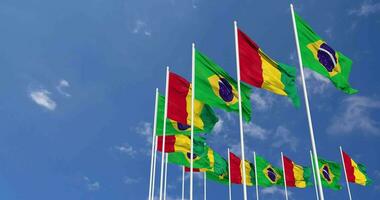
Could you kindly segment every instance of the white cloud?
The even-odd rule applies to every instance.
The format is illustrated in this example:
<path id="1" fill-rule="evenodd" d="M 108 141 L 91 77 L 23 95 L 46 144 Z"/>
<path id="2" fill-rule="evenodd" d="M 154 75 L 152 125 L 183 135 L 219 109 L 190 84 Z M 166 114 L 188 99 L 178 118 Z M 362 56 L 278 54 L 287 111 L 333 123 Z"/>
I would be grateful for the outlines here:
<path id="1" fill-rule="evenodd" d="M 285 145 L 289 146 L 295 152 L 298 144 L 298 139 L 294 136 L 291 133 L 288 129 L 283 126 L 279 126 L 276 130 L 273 139 L 274 137 L 273 141 L 272 146 L 278 148 Z"/>
<path id="2" fill-rule="evenodd" d="M 324 30 L 326 31 L 324 31 L 325 33 L 328 37 L 328 38 L 332 38 L 333 37 L 332 32 L 333 34 L 333 31 L 331 27 L 328 28 Z"/>
<path id="3" fill-rule="evenodd" d="M 221 117 L 217 117 L 219 118 L 219 120 L 215 125 L 213 131 L 215 134 L 219 134 L 223 129 L 223 125 L 224 121 Z"/>
<path id="4" fill-rule="evenodd" d="M 306 83 L 308 90 L 309 91 L 310 91 L 314 94 L 321 94 L 325 92 L 330 86 L 331 85 L 330 80 L 319 74 L 306 68 L 304 68 L 304 74 Z M 302 84 L 301 78 L 300 76 L 297 78 L 299 83 Z"/>
<path id="5" fill-rule="evenodd" d="M 56 87 L 57 91 L 62 95 L 68 97 L 72 96 L 68 93 L 64 91 L 64 88 L 66 88 L 70 87 L 70 85 L 68 81 L 63 79 L 62 79 Z"/>
<path id="6" fill-rule="evenodd" d="M 367 97 L 361 96 L 350 96 L 343 100 L 342 112 L 338 113 L 337 115 L 333 117 L 327 130 L 330 133 L 339 134 L 350 133 L 355 130 L 360 130 L 364 131 L 369 134 L 380 135 L 380 124 L 378 120 L 374 120 L 371 116 L 371 111 L 380 109 L 380 101 L 372 99 Z"/>
<path id="7" fill-rule="evenodd" d="M 148 37 L 152 35 L 150 30 L 148 28 L 146 22 L 143 21 L 139 19 L 135 21 L 135 24 L 133 28 L 132 33 L 137 34 L 141 33 L 142 34 L 143 34 Z"/>
<path id="8" fill-rule="evenodd" d="M 141 179 L 139 178 L 125 177 L 123 181 L 125 184 L 134 184 L 140 182 Z"/>
<path id="9" fill-rule="evenodd" d="M 272 106 L 274 101 L 273 94 L 270 93 L 265 91 L 261 92 L 258 91 L 260 90 L 256 90 L 251 94 L 250 98 L 253 106 L 253 110 L 264 111 L 270 109 Z"/>
<path id="10" fill-rule="evenodd" d="M 52 111 L 55 110 L 57 105 L 56 102 L 49 97 L 50 93 L 50 92 L 44 89 L 39 89 L 31 91 L 29 95 L 35 103 L 47 109 Z"/>
<path id="11" fill-rule="evenodd" d="M 122 153 L 126 154 L 131 157 L 134 157 L 136 155 L 137 151 L 136 150 L 135 151 L 133 147 L 127 144 L 122 144 L 124 145 L 116 146 L 113 148 L 115 149 Z"/>
<path id="12" fill-rule="evenodd" d="M 148 142 L 151 143 L 152 141 L 152 135 L 153 133 L 152 128 L 152 124 L 148 122 L 140 122 L 136 128 L 135 129 L 136 132 L 141 135 L 145 137 Z"/>
<path id="13" fill-rule="evenodd" d="M 265 195 L 269 195 L 280 194 L 284 196 L 285 196 L 285 190 L 283 189 L 281 189 L 277 187 L 269 187 L 267 188 L 263 188 L 261 191 L 262 194 Z M 292 195 L 292 194 L 288 189 L 288 197 L 291 197 Z"/>
<path id="14" fill-rule="evenodd" d="M 244 133 L 248 136 L 258 139 L 263 140 L 267 139 L 267 136 L 270 134 L 268 130 L 265 129 L 258 125 L 251 122 L 247 124 L 246 123 L 243 125 L 244 131 Z"/>
<path id="15" fill-rule="evenodd" d="M 85 182 L 86 186 L 89 191 L 96 191 L 100 189 L 100 183 L 97 181 L 91 181 L 90 178 L 89 178 L 86 176 L 84 176 L 83 179 Z"/>
<path id="16" fill-rule="evenodd" d="M 370 16 L 368 15 L 374 14 L 380 11 L 380 2 L 374 3 L 371 1 L 363 1 L 359 8 L 355 9 L 349 10 L 349 14 L 351 15 L 362 16 Z"/>

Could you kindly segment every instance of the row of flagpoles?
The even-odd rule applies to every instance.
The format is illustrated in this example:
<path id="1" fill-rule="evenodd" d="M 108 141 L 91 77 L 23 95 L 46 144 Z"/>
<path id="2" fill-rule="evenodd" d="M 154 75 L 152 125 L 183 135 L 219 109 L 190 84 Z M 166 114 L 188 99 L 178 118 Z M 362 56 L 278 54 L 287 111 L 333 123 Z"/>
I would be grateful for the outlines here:
<path id="1" fill-rule="evenodd" d="M 318 163 L 318 157 L 316 145 L 313 128 L 312 118 L 310 110 L 307 90 L 303 68 L 303 62 L 300 45 L 299 36 L 297 30 L 296 16 L 294 12 L 293 5 L 290 5 L 295 39 L 296 43 L 299 66 L 301 77 L 305 104 L 311 143 L 311 148 L 310 157 L 313 163 Z M 165 98 L 163 124 L 162 125 L 162 148 L 160 174 L 159 200 L 166 200 L 167 167 L 168 159 L 167 153 L 165 153 L 166 137 L 166 132 L 167 126 L 166 122 L 168 118 L 169 80 L 169 67 L 167 67 L 166 72 Z M 195 84 L 195 45 L 193 42 L 192 47 L 192 62 L 191 91 L 190 134 L 190 170 L 189 199 L 193 200 L 193 178 L 194 169 L 193 165 L 194 161 L 194 119 L 195 115 L 194 111 L 195 91 L 196 87 Z M 236 59 L 237 81 L 237 94 L 239 117 L 239 126 L 241 149 L 241 159 L 244 163 L 246 157 L 245 154 L 243 124 L 242 94 L 241 87 L 241 73 L 240 68 L 238 28 L 236 20 L 234 23 L 235 47 Z M 157 136 L 156 129 L 157 125 L 158 101 L 159 96 L 158 89 L 156 89 L 156 98 L 153 134 L 152 140 L 151 161 L 149 187 L 149 199 L 153 200 L 155 197 L 155 187 L 157 147 Z M 312 170 L 315 177 L 314 179 L 317 198 L 321 200 L 324 200 L 324 197 L 322 185 L 318 164 L 312 164 Z M 242 166 L 242 174 L 243 196 L 244 200 L 247 200 L 246 168 Z M 185 174 L 185 166 L 182 169 L 182 199 L 184 199 L 185 183 L 184 184 Z M 256 199 L 259 199 L 257 170 L 255 169 L 256 189 Z M 351 196 L 345 166 L 343 165 L 346 177 L 347 187 L 350 200 Z M 231 191 L 231 180 L 230 171 L 229 172 L 229 199 L 231 200 L 232 196 Z M 206 199 L 206 172 L 204 172 L 204 199 Z M 285 179 L 285 195 L 288 200 L 286 181 Z M 228 165 L 230 165 L 230 152 L 228 149 L 228 151 Z M 254 166 L 256 167 L 256 155 L 254 152 Z M 281 152 L 281 157 L 283 162 L 283 156 Z M 331 56 L 327 50 L 323 50 L 325 51 Z M 283 163 L 282 169 L 285 168 Z M 230 170 L 230 166 L 227 169 Z M 284 178 L 286 177 L 284 173 Z"/>

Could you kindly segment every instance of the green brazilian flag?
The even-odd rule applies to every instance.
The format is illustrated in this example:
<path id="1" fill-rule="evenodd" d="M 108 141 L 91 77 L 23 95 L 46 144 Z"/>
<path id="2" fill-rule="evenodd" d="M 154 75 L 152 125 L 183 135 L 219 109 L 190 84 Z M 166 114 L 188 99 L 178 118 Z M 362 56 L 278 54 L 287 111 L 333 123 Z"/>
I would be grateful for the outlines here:
<path id="1" fill-rule="evenodd" d="M 203 145 L 205 146 L 198 145 L 198 146 L 194 145 L 194 147 L 193 168 L 204 169 L 213 173 L 219 176 L 224 174 L 228 171 L 227 168 L 227 163 L 224 158 L 223 158 L 217 153 L 205 144 Z M 179 152 L 169 153 L 168 156 L 168 162 L 172 164 L 175 164 L 184 166 L 189 168 L 190 166 L 190 161 L 191 155 L 190 151 L 188 152 Z"/>
<path id="2" fill-rule="evenodd" d="M 203 128 L 199 128 L 194 126 L 194 133 L 210 133 L 213 129 L 218 120 L 217 116 L 209 105 L 204 105 L 202 109 L 201 114 L 200 116 L 203 122 Z M 176 121 L 172 120 L 168 118 L 166 122 L 166 131 L 165 135 L 175 135 L 179 134 L 190 135 L 191 129 L 190 125 L 182 124 Z M 157 110 L 157 114 L 156 135 L 158 136 L 162 136 L 163 134 L 164 108 L 165 108 L 165 97 L 159 94 Z"/>
<path id="3" fill-rule="evenodd" d="M 352 61 L 347 57 L 340 52 L 336 51 L 314 32 L 310 26 L 303 20 L 302 20 L 298 14 L 295 14 L 299 43 L 302 57 L 302 61 L 305 66 L 327 78 L 330 79 L 335 86 L 337 88 L 348 94 L 354 94 L 358 92 L 358 90 L 352 88 L 348 82 L 349 76 L 351 69 Z"/>
<path id="4" fill-rule="evenodd" d="M 238 99 L 238 91 L 237 82 L 220 67 L 207 57 L 198 51 L 196 49 L 195 54 L 195 97 L 199 100 L 208 104 L 211 106 L 218 107 L 230 112 L 231 111 L 239 112 Z M 251 115 L 251 109 L 250 96 L 251 90 L 248 86 L 241 82 L 242 109 L 242 113 L 245 121 L 250 121 Z"/>
<path id="5" fill-rule="evenodd" d="M 342 189 L 342 187 L 339 183 L 341 175 L 341 165 L 337 163 L 319 158 L 318 159 L 318 163 L 320 176 L 321 178 L 322 186 L 326 187 L 331 189 L 338 190 Z"/>
<path id="6" fill-rule="evenodd" d="M 274 167 L 267 161 L 262 157 L 256 155 L 256 161 L 257 177 L 258 185 L 265 187 L 268 187 L 276 185 L 284 185 L 283 171 L 280 168 Z"/>

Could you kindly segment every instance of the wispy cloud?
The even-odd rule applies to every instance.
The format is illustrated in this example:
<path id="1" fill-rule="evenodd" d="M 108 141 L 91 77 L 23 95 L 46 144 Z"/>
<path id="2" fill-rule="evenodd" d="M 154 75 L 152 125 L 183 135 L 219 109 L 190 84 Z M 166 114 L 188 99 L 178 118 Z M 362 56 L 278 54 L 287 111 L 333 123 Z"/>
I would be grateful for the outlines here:
<path id="1" fill-rule="evenodd" d="M 296 151 L 296 149 L 298 145 L 298 138 L 291 134 L 291 133 L 288 129 L 283 126 L 279 126 L 276 130 L 273 137 L 274 139 L 272 145 L 272 146 L 277 148 L 281 147 L 285 145 L 289 146 L 292 149 L 290 150 Z"/>
<path id="2" fill-rule="evenodd" d="M 321 94 L 325 92 L 330 86 L 331 88 L 330 80 L 329 80 L 321 75 L 306 68 L 304 68 L 304 73 L 305 79 L 307 82 L 306 84 L 308 89 L 314 94 Z M 301 78 L 300 75 L 297 79 L 300 84 L 302 84 Z"/>
<path id="3" fill-rule="evenodd" d="M 362 16 L 368 16 L 375 13 L 380 12 L 380 3 L 378 2 L 375 3 L 371 1 L 367 1 L 367 0 L 363 2 L 362 2 L 360 6 L 357 8 L 349 10 L 349 12 L 347 12 L 351 15 Z"/>
<path id="4" fill-rule="evenodd" d="M 125 154 L 131 157 L 134 157 L 137 153 L 137 152 L 131 145 L 127 144 L 125 144 L 118 146 L 114 146 L 114 149 L 120 152 L 121 153 Z"/>
<path id="5" fill-rule="evenodd" d="M 153 135 L 152 128 L 152 124 L 148 122 L 140 122 L 136 128 L 135 129 L 136 132 L 146 138 L 146 139 L 150 144 L 152 141 L 152 133 Z"/>
<path id="6" fill-rule="evenodd" d="M 49 91 L 44 89 L 36 89 L 38 90 L 34 90 L 30 91 L 29 95 L 32 100 L 37 104 L 51 111 L 53 111 L 56 109 L 57 105 L 55 101 L 51 99 Z"/>
<path id="7" fill-rule="evenodd" d="M 285 194 L 285 193 L 284 189 L 280 189 L 277 187 L 269 187 L 267 188 L 263 188 L 261 191 L 262 194 L 265 195 L 269 195 L 280 194 L 284 196 Z M 288 189 L 288 197 L 291 197 L 292 195 L 292 194 Z"/>
<path id="8" fill-rule="evenodd" d="M 96 191 L 100 189 L 100 183 L 98 181 L 94 181 L 90 180 L 90 178 L 86 176 L 84 176 L 83 179 L 86 185 L 86 188 L 90 191 Z"/>
<path id="9" fill-rule="evenodd" d="M 128 177 L 124 177 L 123 183 L 124 182 L 126 184 L 135 184 L 140 182 L 141 180 L 141 178 L 136 178 Z"/>
<path id="10" fill-rule="evenodd" d="M 247 124 L 245 124 L 243 125 L 244 131 L 247 135 L 256 139 L 264 140 L 267 139 L 267 138 L 270 133 L 269 131 L 258 125 L 251 122 Z"/>
<path id="11" fill-rule="evenodd" d="M 331 39 L 333 36 L 332 32 L 333 34 L 333 29 L 330 27 L 326 29 L 325 28 L 324 32 L 327 36 L 327 37 Z"/>
<path id="12" fill-rule="evenodd" d="M 273 104 L 274 101 L 273 94 L 270 93 L 265 91 L 256 90 L 251 94 L 250 98 L 252 102 L 253 108 L 253 110 L 261 111 L 265 111 L 271 108 Z"/>
<path id="13" fill-rule="evenodd" d="M 132 30 L 132 33 L 137 34 L 142 34 L 149 37 L 150 36 L 152 35 L 151 31 L 149 30 L 147 25 L 145 21 L 142 21 L 141 19 L 137 19 L 139 20 L 136 20 L 134 26 Z"/>
<path id="14" fill-rule="evenodd" d="M 68 81 L 63 79 L 62 79 L 56 87 L 57 91 L 62 95 L 66 97 L 70 97 L 72 96 L 68 93 L 64 91 L 64 88 L 66 88 L 70 87 L 70 85 Z"/>
<path id="15" fill-rule="evenodd" d="M 376 135 L 380 135 L 380 123 L 376 120 L 371 117 L 371 113 L 375 110 L 380 109 L 380 101 L 368 97 L 362 96 L 351 96 L 345 99 L 344 99 L 342 103 L 343 105 L 340 113 L 333 117 L 330 123 L 331 125 L 327 128 L 328 133 L 339 134 L 345 134 L 350 133 L 355 130 L 359 130 L 363 131 L 368 134 Z"/>
<path id="16" fill-rule="evenodd" d="M 215 125 L 213 131 L 215 134 L 219 134 L 223 129 L 223 125 L 224 121 L 221 117 L 217 117 L 219 118 L 219 120 Z"/>

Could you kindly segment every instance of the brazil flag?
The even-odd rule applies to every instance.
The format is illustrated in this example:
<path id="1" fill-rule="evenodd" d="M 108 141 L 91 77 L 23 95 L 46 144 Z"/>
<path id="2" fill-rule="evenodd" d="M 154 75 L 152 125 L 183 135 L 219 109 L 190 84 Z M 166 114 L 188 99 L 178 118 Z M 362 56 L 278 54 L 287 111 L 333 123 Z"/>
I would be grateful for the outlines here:
<path id="1" fill-rule="evenodd" d="M 195 52 L 195 88 L 196 86 L 195 94 L 195 98 L 210 105 L 224 109 L 228 111 L 232 111 L 239 112 L 238 99 L 238 91 L 237 82 L 230 76 L 220 67 L 211 60 L 197 50 Z M 250 121 L 251 113 L 250 94 L 251 90 L 248 86 L 241 82 L 242 109 L 243 116 L 246 121 Z"/>
<path id="2" fill-rule="evenodd" d="M 353 94 L 359 92 L 351 87 L 348 81 L 351 69 L 352 61 L 347 57 L 340 52 L 334 49 L 326 43 L 323 39 L 318 36 L 306 22 L 301 19 L 299 15 L 295 14 L 297 30 L 300 48 L 302 57 L 302 61 L 305 66 L 331 80 L 335 87 L 339 89 L 348 94 Z"/>
<path id="3" fill-rule="evenodd" d="M 199 122 L 194 124 L 194 133 L 210 133 L 218 120 L 214 112 L 210 106 L 202 103 L 198 101 L 195 101 L 202 105 L 196 107 L 201 109 L 201 111 L 195 112 L 195 118 L 199 118 L 199 120 L 193 120 Z M 185 124 L 172 120 L 168 118 L 166 122 L 166 131 L 165 135 L 174 135 L 181 134 L 190 135 L 191 128 L 190 125 Z M 163 127 L 164 111 L 165 97 L 159 94 L 158 102 L 156 131 L 156 135 L 160 136 L 163 135 Z M 200 116 L 196 114 L 199 113 L 200 112 Z"/>
<path id="4" fill-rule="evenodd" d="M 342 189 L 342 187 L 339 183 L 341 175 L 341 168 L 340 164 L 330 161 L 319 158 L 318 157 L 319 174 L 320 172 L 321 181 L 323 186 L 331 189 L 338 190 Z"/>
<path id="5" fill-rule="evenodd" d="M 276 167 L 274 167 L 267 161 L 262 157 L 260 156 L 256 156 L 257 174 L 258 185 L 265 187 L 268 187 L 276 185 L 284 185 L 283 171 L 280 169 Z"/>

